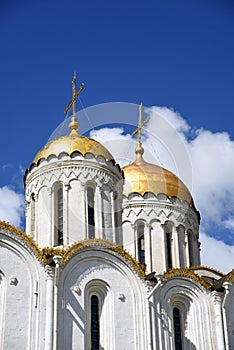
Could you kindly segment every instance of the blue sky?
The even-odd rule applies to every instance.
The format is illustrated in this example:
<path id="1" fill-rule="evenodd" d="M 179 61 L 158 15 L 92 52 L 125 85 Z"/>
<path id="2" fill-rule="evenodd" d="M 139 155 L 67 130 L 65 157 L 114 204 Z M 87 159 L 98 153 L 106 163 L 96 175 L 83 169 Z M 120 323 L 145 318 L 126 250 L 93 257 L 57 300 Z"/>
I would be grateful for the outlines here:
<path id="1" fill-rule="evenodd" d="M 11 1 L 3 0 L 0 4 L 0 45 L 1 49 L 0 82 L 1 132 L 0 144 L 3 151 L 0 161 L 0 188 L 7 186 L 18 193 L 23 193 L 22 175 L 31 162 L 35 154 L 48 139 L 53 131 L 64 119 L 63 111 L 71 96 L 71 79 L 74 69 L 77 73 L 78 81 L 85 81 L 85 89 L 81 94 L 82 103 L 86 107 L 109 102 L 143 103 L 147 107 L 156 106 L 169 107 L 178 112 L 190 127 L 189 138 L 201 128 L 210 132 L 215 142 L 217 133 L 227 132 L 230 136 L 229 144 L 232 149 L 234 134 L 233 112 L 234 108 L 234 5 L 232 0 L 204 0 L 124 1 L 112 2 L 104 0 L 96 2 L 86 1 L 31 0 Z M 207 234 L 223 240 L 226 244 L 234 245 L 232 226 L 218 234 L 213 226 L 207 228 Z M 108 115 L 100 121 L 104 124 L 123 122 L 114 117 Z M 134 117 L 129 115 L 129 120 L 125 119 L 125 123 L 134 124 Z M 232 220 L 232 211 L 229 207 L 229 215 Z M 218 158 L 216 167 L 221 168 Z M 195 142 L 190 146 L 194 151 Z"/>

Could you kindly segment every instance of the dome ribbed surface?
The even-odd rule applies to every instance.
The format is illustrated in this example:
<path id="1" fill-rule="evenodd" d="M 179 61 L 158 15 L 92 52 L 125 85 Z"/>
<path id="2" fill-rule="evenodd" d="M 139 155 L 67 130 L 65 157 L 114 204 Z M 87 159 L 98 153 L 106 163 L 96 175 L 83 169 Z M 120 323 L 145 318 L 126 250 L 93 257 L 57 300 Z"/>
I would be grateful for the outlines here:
<path id="1" fill-rule="evenodd" d="M 183 201 L 187 202 L 194 207 L 194 202 L 189 190 L 185 185 L 176 175 L 169 171 L 159 166 L 145 162 L 142 157 L 140 160 L 137 160 L 133 163 L 129 165 L 122 168 L 124 172 L 125 180 L 123 192 L 124 195 L 127 196 L 131 193 L 135 192 L 140 194 L 143 196 L 146 192 L 151 192 L 157 195 L 161 193 L 166 194 L 169 198 L 176 197 Z"/>
<path id="2" fill-rule="evenodd" d="M 61 153 L 65 152 L 69 155 L 76 151 L 80 153 L 84 156 L 87 153 L 92 153 L 95 157 L 102 156 L 107 160 L 115 159 L 108 150 L 96 140 L 83 136 L 77 135 L 73 136 L 71 133 L 70 135 L 60 137 L 52 141 L 47 144 L 38 152 L 33 161 L 33 163 L 37 163 L 41 159 L 43 158 L 47 159 L 50 155 L 54 155 L 58 157 Z"/>

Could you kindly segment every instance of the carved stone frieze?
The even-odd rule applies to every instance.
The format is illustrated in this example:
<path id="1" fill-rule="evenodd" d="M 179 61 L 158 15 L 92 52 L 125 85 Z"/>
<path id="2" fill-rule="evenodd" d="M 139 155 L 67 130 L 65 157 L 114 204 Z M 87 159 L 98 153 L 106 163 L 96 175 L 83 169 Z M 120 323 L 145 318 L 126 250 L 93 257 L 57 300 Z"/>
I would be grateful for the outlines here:
<path id="1" fill-rule="evenodd" d="M 197 219 L 193 214 L 191 210 L 184 212 L 179 209 L 172 206 L 167 205 L 167 206 L 163 205 L 159 202 L 155 201 L 156 202 L 149 204 L 151 205 L 146 204 L 142 204 L 139 206 L 133 204 L 128 207 L 123 209 L 123 221 L 126 219 L 130 219 L 131 221 L 136 218 L 140 218 L 141 216 L 145 216 L 149 221 L 156 218 L 163 223 L 168 220 L 173 221 L 177 227 L 179 224 L 183 224 L 186 230 L 190 229 L 195 233 L 193 234 L 198 234 L 199 225 Z"/>
<path id="2" fill-rule="evenodd" d="M 76 166 L 63 166 L 62 168 L 58 168 L 50 169 L 46 171 L 41 170 L 41 172 L 33 173 L 30 178 L 27 182 L 27 196 L 29 197 L 32 192 L 38 192 L 42 185 L 51 188 L 54 182 L 59 181 L 68 184 L 72 181 L 77 180 L 85 184 L 88 181 L 96 182 L 98 186 L 108 185 L 112 189 L 110 190 L 115 190 L 116 185 L 120 180 L 118 176 L 112 172 L 107 169 L 102 169 L 96 168 L 92 166 Z"/>
<path id="3" fill-rule="evenodd" d="M 126 209 L 131 210 L 129 209 L 136 210 L 139 208 L 147 208 L 147 212 L 148 212 L 150 216 L 150 208 L 152 208 L 155 212 L 157 214 L 157 209 L 155 208 L 160 208 L 160 210 L 165 210 L 165 213 L 168 209 L 172 213 L 176 213 L 177 217 L 180 213 L 184 219 L 186 213 L 186 220 L 190 220 L 194 221 L 198 223 L 198 215 L 196 211 L 187 204 L 189 203 L 184 202 L 180 202 L 175 204 L 173 200 L 167 197 L 167 201 L 163 200 L 161 200 L 160 196 L 155 196 L 154 194 L 152 200 L 148 200 L 142 197 L 140 200 L 138 198 L 137 200 L 133 199 L 126 199 L 126 197 L 123 198 L 123 208 L 126 212 Z"/>
<path id="4" fill-rule="evenodd" d="M 36 169 L 33 169 L 32 173 L 28 175 L 26 182 L 27 187 L 36 179 L 40 182 L 47 178 L 50 182 L 54 174 L 57 179 L 68 178 L 79 178 L 82 173 L 85 177 L 85 173 L 93 175 L 97 174 L 98 178 L 103 173 L 108 174 L 118 180 L 122 179 L 122 173 L 120 172 L 118 167 L 114 167 L 112 163 L 107 162 L 109 163 L 105 164 L 86 160 L 84 161 L 73 161 L 57 162 L 40 166 Z"/>

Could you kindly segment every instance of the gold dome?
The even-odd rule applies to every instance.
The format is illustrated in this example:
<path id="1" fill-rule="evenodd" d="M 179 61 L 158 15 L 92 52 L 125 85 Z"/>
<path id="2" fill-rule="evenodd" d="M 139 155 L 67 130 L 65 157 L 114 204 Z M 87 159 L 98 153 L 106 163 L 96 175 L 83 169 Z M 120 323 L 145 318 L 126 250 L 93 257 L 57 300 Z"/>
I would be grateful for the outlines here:
<path id="1" fill-rule="evenodd" d="M 137 158 L 135 162 L 129 165 L 122 168 L 124 172 L 125 180 L 123 192 L 124 195 L 127 196 L 131 193 L 136 192 L 143 196 L 146 192 L 151 192 L 157 195 L 161 193 L 166 194 L 169 198 L 176 197 L 183 201 L 188 202 L 190 206 L 194 207 L 193 199 L 189 191 L 185 185 L 176 175 L 169 171 L 159 166 L 145 162 L 142 157 L 142 153 L 137 153 Z"/>
<path id="2" fill-rule="evenodd" d="M 50 155 L 54 155 L 58 157 L 60 153 L 65 152 L 70 156 L 72 153 L 76 151 L 80 153 L 84 156 L 87 153 L 92 153 L 95 157 L 102 156 L 107 160 L 111 160 L 114 158 L 109 151 L 105 147 L 95 140 L 84 136 L 78 135 L 79 134 L 73 135 L 72 133 L 69 135 L 63 136 L 51 141 L 47 144 L 38 152 L 33 161 L 33 163 L 37 163 L 40 159 L 44 158 L 48 158 Z"/>
<path id="3" fill-rule="evenodd" d="M 114 159 L 110 152 L 102 145 L 97 141 L 91 138 L 79 135 L 77 131 L 79 126 L 77 121 L 76 116 L 73 116 L 69 125 L 71 131 L 69 135 L 63 136 L 51 141 L 47 144 L 38 152 L 33 161 L 36 165 L 38 161 L 43 158 L 47 159 L 50 155 L 54 155 L 58 157 L 62 152 L 66 153 L 70 156 L 74 151 L 81 153 L 83 157 L 86 153 L 92 153 L 95 157 L 102 156 L 106 159 L 106 161 Z"/>

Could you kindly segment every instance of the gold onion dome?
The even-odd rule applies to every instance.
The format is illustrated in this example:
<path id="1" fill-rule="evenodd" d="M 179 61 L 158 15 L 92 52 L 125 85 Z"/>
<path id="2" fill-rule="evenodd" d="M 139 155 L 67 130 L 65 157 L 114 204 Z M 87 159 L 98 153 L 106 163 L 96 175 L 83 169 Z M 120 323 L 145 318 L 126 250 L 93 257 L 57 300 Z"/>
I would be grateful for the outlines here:
<path id="1" fill-rule="evenodd" d="M 125 181 L 124 185 L 123 194 L 126 196 L 133 192 L 141 194 L 143 196 L 146 192 L 151 192 L 156 195 L 161 194 L 166 194 L 169 198 L 173 197 L 177 197 L 182 201 L 188 202 L 190 206 L 194 207 L 194 202 L 189 190 L 181 180 L 174 174 L 166 169 L 154 164 L 149 163 L 144 160 L 142 156 L 143 148 L 141 153 L 136 150 L 137 157 L 134 163 L 131 164 L 122 168 L 124 172 Z"/>
<path id="2" fill-rule="evenodd" d="M 138 126 L 138 131 L 139 135 L 137 144 L 135 152 L 136 154 L 136 160 L 131 164 L 122 168 L 125 178 L 123 190 L 123 194 L 127 196 L 131 193 L 138 193 L 142 195 L 149 192 L 153 193 L 154 195 L 163 194 L 170 198 L 175 197 L 179 198 L 182 201 L 186 201 L 191 207 L 195 208 L 193 199 L 190 192 L 183 182 L 174 174 L 168 170 L 160 166 L 146 162 L 142 157 L 144 150 L 141 143 L 139 129 L 141 128 Z"/>
<path id="3" fill-rule="evenodd" d="M 196 210 L 194 204 L 193 199 L 188 189 L 185 185 L 176 175 L 169 171 L 157 165 L 146 162 L 142 157 L 144 150 L 142 146 L 141 139 L 142 127 L 149 121 L 150 117 L 148 117 L 142 122 L 142 102 L 139 107 L 139 119 L 137 128 L 133 131 L 132 136 L 138 133 L 138 137 L 136 149 L 135 151 L 136 155 L 136 160 L 131 164 L 122 168 L 124 174 L 125 182 L 124 180 L 123 194 L 127 196 L 132 193 L 138 193 L 143 196 L 146 193 L 150 192 L 154 194 L 154 195 L 163 194 L 170 198 L 174 197 L 178 198 L 182 201 L 185 201 L 192 207 Z"/>
<path id="4" fill-rule="evenodd" d="M 54 155 L 57 157 L 62 153 L 66 153 L 70 156 L 74 152 L 79 152 L 83 156 L 88 153 L 91 153 L 96 158 L 99 156 L 103 156 L 107 161 L 115 159 L 108 150 L 104 146 L 94 139 L 79 135 L 77 131 L 78 127 L 78 124 L 75 117 L 72 117 L 72 120 L 69 126 L 71 130 L 70 135 L 62 136 L 58 138 L 53 140 L 47 144 L 38 152 L 33 161 L 33 163 L 37 164 L 39 160 L 43 158 L 47 159 L 50 155 Z"/>

